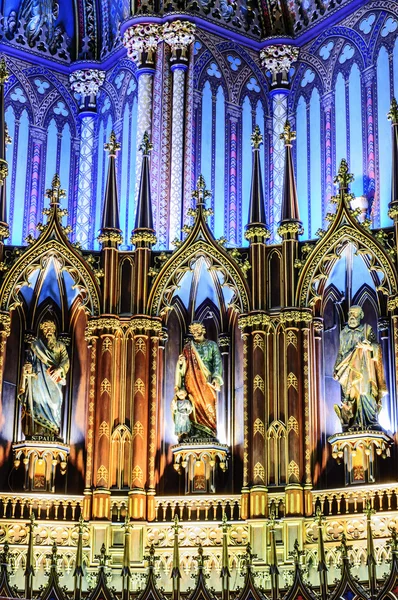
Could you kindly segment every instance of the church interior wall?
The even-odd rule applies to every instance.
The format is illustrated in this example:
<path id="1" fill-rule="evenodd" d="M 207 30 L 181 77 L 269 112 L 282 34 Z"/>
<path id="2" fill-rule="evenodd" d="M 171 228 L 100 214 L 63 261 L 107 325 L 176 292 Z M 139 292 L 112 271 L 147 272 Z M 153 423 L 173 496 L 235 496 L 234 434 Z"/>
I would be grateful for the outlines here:
<path id="1" fill-rule="evenodd" d="M 92 23 L 72 24 L 85 2 L 61 4 L 51 20 L 58 28 L 52 48 L 44 28 L 41 40 L 25 39 L 30 51 L 22 54 L 16 0 L 1 3 L 4 30 L 0 44 L 10 75 L 4 83 L 4 115 L 11 141 L 6 145 L 7 176 L 0 184 L 0 203 L 5 201 L 5 222 L 0 224 L 0 541 L 11 544 L 13 581 L 28 598 L 30 547 L 35 566 L 34 591 L 46 583 L 52 543 L 56 542 L 67 589 L 76 589 L 76 560 L 85 567 L 84 596 L 99 583 L 106 560 L 115 594 L 125 600 L 143 590 L 151 543 L 157 553 L 157 587 L 171 591 L 173 568 L 181 571 L 180 588 L 185 598 L 200 564 L 195 552 L 203 546 L 208 584 L 219 598 L 225 587 L 219 573 L 228 563 L 231 591 L 245 586 L 254 563 L 259 587 L 276 594 L 271 566 L 280 570 L 280 588 L 291 589 L 302 561 L 309 580 L 320 592 L 318 564 L 323 554 L 330 581 L 347 578 L 343 553 L 349 551 L 353 572 L 367 586 L 369 556 L 375 556 L 379 581 L 390 570 L 386 560 L 398 561 L 398 547 L 386 543 L 398 520 L 396 449 L 398 330 L 397 214 L 398 146 L 395 136 L 398 120 L 391 98 L 398 93 L 398 8 L 386 0 L 353 5 L 327 26 L 308 31 L 297 58 L 277 75 L 261 64 L 257 14 L 244 33 L 224 28 L 233 7 L 218 2 L 220 26 L 200 16 L 185 64 L 166 42 L 156 40 L 153 63 L 143 68 L 124 54 L 121 31 L 130 18 L 128 2 L 93 2 Z M 41 418 L 54 396 L 36 396 L 26 364 L 36 361 L 35 344 L 42 344 L 42 352 L 55 352 L 55 341 L 66 352 L 70 365 L 53 379 L 63 395 L 58 431 L 48 434 L 29 417 L 37 401 Z M 217 435 L 180 410 L 182 434 L 176 419 L 177 392 L 187 392 L 187 410 L 200 409 L 185 380 L 176 382 L 188 360 L 210 374 L 207 354 L 217 348 L 224 384 L 209 379 L 217 405 Z M 351 329 L 373 344 L 372 365 L 358 367 L 372 380 L 359 426 L 335 359 L 350 342 Z M 95 94 L 80 94 L 70 86 L 77 68 L 93 73 Z M 185 87 L 176 108 L 180 64 L 184 66 Z M 255 202 L 263 209 L 263 223 L 250 220 Z M 203 340 L 197 341 L 191 327 L 196 321 L 203 325 Z M 49 343 L 43 326 L 50 321 L 57 333 Z M 126 594 L 126 577 L 119 572 L 125 561 L 132 572 Z M 359 306 L 359 321 L 353 328 L 346 323 Z M 207 433 L 190 438 L 194 421 Z M 224 527 L 228 527 L 228 557 L 223 556 Z M 147 142 L 139 138 L 144 122 L 150 123 Z M 326 550 L 318 544 L 321 530 Z M 214 408 L 205 405 L 206 419 Z"/>

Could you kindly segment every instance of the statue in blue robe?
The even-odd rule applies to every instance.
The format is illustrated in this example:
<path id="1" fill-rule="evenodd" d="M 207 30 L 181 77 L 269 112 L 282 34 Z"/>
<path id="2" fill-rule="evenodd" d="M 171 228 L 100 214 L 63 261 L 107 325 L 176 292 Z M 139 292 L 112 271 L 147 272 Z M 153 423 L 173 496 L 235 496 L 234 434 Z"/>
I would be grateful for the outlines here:
<path id="1" fill-rule="evenodd" d="M 25 435 L 27 438 L 37 435 L 50 436 L 56 438 L 60 435 L 62 414 L 63 388 L 66 384 L 66 375 L 69 369 L 69 358 L 65 344 L 56 338 L 56 326 L 54 321 L 46 320 L 39 326 L 43 337 L 34 339 L 31 344 L 27 360 L 23 368 L 21 385 L 19 396 L 23 407 L 22 415 Z"/>

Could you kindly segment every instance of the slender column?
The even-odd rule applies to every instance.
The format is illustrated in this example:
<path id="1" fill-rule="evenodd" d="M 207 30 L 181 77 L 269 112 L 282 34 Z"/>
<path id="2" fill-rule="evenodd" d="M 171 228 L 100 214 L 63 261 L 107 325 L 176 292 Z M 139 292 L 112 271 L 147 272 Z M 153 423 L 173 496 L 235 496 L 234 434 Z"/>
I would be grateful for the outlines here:
<path id="1" fill-rule="evenodd" d="M 280 219 L 282 200 L 284 167 L 285 163 L 283 138 L 281 138 L 286 121 L 288 117 L 288 97 L 290 90 L 290 70 L 292 63 L 297 60 L 299 51 L 296 47 L 289 45 L 272 45 L 263 49 L 260 54 L 263 67 L 271 76 L 269 93 L 271 97 L 272 107 L 273 147 L 272 158 L 272 170 L 273 176 L 272 199 L 273 212 L 272 227 L 272 237 L 275 238 L 277 234 L 277 224 Z"/>
<path id="2" fill-rule="evenodd" d="M 75 239 L 83 248 L 87 248 L 92 240 L 94 223 L 92 217 L 94 204 L 93 199 L 93 169 L 95 121 L 97 114 L 97 96 L 105 78 L 105 72 L 95 69 L 80 69 L 70 74 L 70 85 L 73 92 L 79 95 L 81 127 L 77 206 L 76 216 L 72 215 L 75 222 Z"/>
<path id="3" fill-rule="evenodd" d="M 243 347 L 243 431 L 244 435 L 243 452 L 243 481 L 241 507 L 241 515 L 242 519 L 247 519 L 249 516 L 249 469 L 250 465 L 249 454 L 249 412 L 250 408 L 249 399 L 249 393 L 248 384 L 251 380 L 249 377 L 249 348 L 250 334 L 242 331 Z"/>
<path id="4" fill-rule="evenodd" d="M 333 165 L 333 154 L 332 149 L 333 145 L 332 134 L 333 136 L 332 121 L 332 115 L 334 103 L 334 93 L 329 92 L 322 97 L 322 106 L 324 114 L 325 142 L 325 178 L 326 188 L 325 186 L 326 195 L 325 204 L 329 203 L 330 199 L 334 192 L 333 185 L 333 174 L 334 170 Z"/>
<path id="5" fill-rule="evenodd" d="M 375 152 L 375 80 L 376 74 L 374 66 L 371 66 L 362 73 L 363 82 L 365 87 L 366 109 L 366 128 L 367 152 L 366 156 L 367 160 L 367 174 L 368 182 L 366 191 L 368 200 L 371 200 L 375 194 L 376 169 Z"/>
<path id="6" fill-rule="evenodd" d="M 114 345 L 115 335 L 119 328 L 119 320 L 115 317 L 100 317 L 99 319 L 90 321 L 88 326 L 91 331 L 98 336 L 97 349 L 97 373 L 94 428 L 94 464 L 93 481 L 94 485 L 93 498 L 92 519 L 110 519 L 110 445 L 111 423 L 111 408 L 115 385 L 114 376 Z"/>
<path id="7" fill-rule="evenodd" d="M 304 437 L 304 509 L 306 516 L 312 515 L 312 495 L 311 497 L 312 483 L 311 442 L 311 432 L 313 428 L 311 424 L 311 417 L 313 416 L 310 411 L 309 358 L 310 346 L 309 342 L 310 336 L 309 323 L 303 323 L 301 331 L 302 333 L 302 362 L 303 384 L 303 399 Z"/>
<path id="8" fill-rule="evenodd" d="M 164 327 L 160 333 L 159 340 L 158 366 L 157 375 L 158 393 L 157 416 L 157 421 L 158 425 L 157 430 L 157 452 L 159 456 L 158 466 L 159 470 L 159 477 L 164 486 L 159 489 L 160 494 L 165 494 L 163 475 L 167 465 L 167 454 L 165 446 L 164 434 L 165 428 L 165 412 L 169 410 L 169 404 L 165 398 L 164 392 L 164 370 L 165 348 L 168 338 L 167 330 Z"/>
<path id="9" fill-rule="evenodd" d="M 11 319 L 9 314 L 1 312 L 0 315 L 0 416 L 3 420 L 5 417 L 2 410 L 3 384 L 5 363 L 6 349 L 7 338 L 10 334 Z M 5 458 L 4 456 L 0 462 L 0 466 L 4 462 Z"/>
<path id="10" fill-rule="evenodd" d="M 302 351 L 301 342 L 301 333 L 298 323 L 288 321 L 285 326 L 284 335 L 285 343 L 284 347 L 285 363 L 285 383 L 287 407 L 287 427 L 288 473 L 286 491 L 287 506 L 285 511 L 290 515 L 303 513 L 302 492 L 301 484 L 304 476 L 302 455 L 303 431 L 302 390 L 300 355 Z"/>
<path id="11" fill-rule="evenodd" d="M 314 470 L 313 480 L 315 485 L 326 466 L 328 455 L 327 442 L 325 433 L 326 429 L 325 383 L 324 378 L 325 369 L 324 366 L 323 337 L 324 327 L 322 318 L 316 318 L 313 322 L 313 331 L 312 366 L 311 377 L 314 383 L 312 387 L 312 395 L 310 399 L 310 422 L 315 425 L 310 428 L 311 434 L 311 445 L 310 452 L 316 459 Z M 322 454 L 320 455 L 318 448 L 319 442 L 322 449 Z"/>
<path id="12" fill-rule="evenodd" d="M 158 373 L 160 373 L 159 356 L 160 352 L 159 343 L 160 339 L 159 335 L 152 335 L 151 340 L 150 369 L 150 392 L 149 415 L 149 434 L 148 457 L 148 479 L 147 502 L 147 521 L 154 521 L 156 517 L 155 510 L 156 477 L 155 468 L 155 463 L 157 448 L 157 415 L 158 399 L 162 398 L 160 393 L 159 395 Z"/>
<path id="13" fill-rule="evenodd" d="M 30 138 L 32 146 L 32 161 L 30 165 L 30 191 L 29 195 L 30 199 L 27 228 L 27 234 L 34 236 L 36 232 L 36 227 L 39 220 L 39 208 L 42 195 L 42 172 L 43 150 L 47 134 L 43 128 L 32 125 L 30 125 Z"/>
<path id="14" fill-rule="evenodd" d="M 87 421 L 86 456 L 85 486 L 84 493 L 84 507 L 83 516 L 85 520 L 89 520 L 91 516 L 92 493 L 93 477 L 94 447 L 94 427 L 95 405 L 96 378 L 97 346 L 97 337 L 93 336 L 88 338 L 90 353 L 89 362 L 90 366 L 88 390 L 89 390 L 88 416 Z"/>
<path id="15" fill-rule="evenodd" d="M 239 210 L 238 201 L 239 203 L 238 191 L 239 187 L 238 156 L 238 146 L 239 132 L 241 124 L 241 119 L 242 109 L 238 106 L 230 103 L 226 103 L 226 113 L 228 133 L 228 150 L 227 157 L 228 179 L 228 196 L 229 200 L 227 230 L 227 236 L 229 244 L 238 244 L 239 240 L 238 224 Z"/>
<path id="16" fill-rule="evenodd" d="M 147 519 L 146 493 L 148 488 L 149 495 L 148 503 L 151 520 L 154 516 L 154 506 L 155 478 L 154 463 L 155 457 L 156 423 L 151 422 L 156 412 L 155 390 L 157 391 L 155 379 L 156 375 L 151 364 L 151 356 L 153 349 L 157 359 L 158 349 L 158 338 L 161 332 L 161 321 L 140 315 L 132 318 L 130 327 L 132 331 L 134 340 L 133 401 L 133 426 L 132 431 L 133 439 L 132 487 L 129 493 L 129 514 L 133 520 Z M 154 335 L 153 343 L 151 336 Z"/>
<path id="17" fill-rule="evenodd" d="M 266 338 L 266 333 L 264 325 L 267 320 L 267 316 L 259 314 L 252 314 L 251 349 L 252 373 L 252 410 L 250 428 L 252 435 L 251 439 L 252 471 L 252 485 L 250 493 L 250 516 L 254 518 L 257 517 L 265 517 L 267 513 L 266 460 L 266 445 L 265 441 L 266 423 L 266 362 L 265 358 Z"/>
<path id="18" fill-rule="evenodd" d="M 161 40 L 161 26 L 146 23 L 129 27 L 125 32 L 123 42 L 127 49 L 127 56 L 136 63 L 137 69 L 136 76 L 138 80 L 137 109 L 136 159 L 135 190 L 135 197 L 137 198 L 141 173 L 142 156 L 139 150 L 145 131 L 151 137 L 153 97 L 153 84 L 155 72 L 156 52 L 158 44 Z"/>
<path id="19" fill-rule="evenodd" d="M 25 598 L 29 599 L 33 598 L 33 579 L 35 574 L 34 565 L 34 530 L 37 525 L 35 521 L 35 516 L 32 511 L 30 518 L 29 526 L 29 539 L 28 544 L 26 561 L 26 565 L 24 573 L 25 577 Z"/>
<path id="20" fill-rule="evenodd" d="M 170 23 L 166 23 L 163 29 L 163 39 L 169 45 L 171 50 L 170 65 L 173 81 L 172 104 L 172 120 L 170 187 L 169 240 L 180 239 L 182 223 L 183 187 L 184 152 L 184 128 L 186 112 L 185 93 L 185 81 L 189 60 L 189 49 L 195 38 L 195 25 L 186 21 L 182 22 L 178 20 Z"/>

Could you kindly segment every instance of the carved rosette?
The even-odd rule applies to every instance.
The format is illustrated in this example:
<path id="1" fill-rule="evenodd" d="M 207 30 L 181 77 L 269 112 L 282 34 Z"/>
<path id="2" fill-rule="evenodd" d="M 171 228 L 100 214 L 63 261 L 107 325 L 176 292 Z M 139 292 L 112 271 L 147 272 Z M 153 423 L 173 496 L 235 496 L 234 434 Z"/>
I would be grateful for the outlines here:
<path id="1" fill-rule="evenodd" d="M 298 60 L 299 50 L 296 46 L 284 44 L 279 45 L 271 45 L 266 47 L 260 52 L 260 56 L 263 68 L 271 73 L 271 87 L 288 87 L 290 82 L 289 73 L 292 63 Z"/>
<path id="2" fill-rule="evenodd" d="M 155 58 L 157 47 L 162 38 L 162 28 L 156 24 L 148 23 L 135 25 L 128 28 L 124 34 L 123 43 L 127 50 L 128 57 L 135 62 L 138 68 L 154 68 L 155 64 Z"/>
<path id="3" fill-rule="evenodd" d="M 87 110 L 91 112 L 96 112 L 96 102 L 99 91 L 105 80 L 105 72 L 97 69 L 80 69 L 70 74 L 69 80 L 72 91 L 80 96 L 80 110 Z"/>
<path id="4" fill-rule="evenodd" d="M 195 38 L 196 25 L 190 22 L 177 20 L 173 22 L 167 23 L 163 26 L 163 40 L 170 46 L 171 52 L 171 58 L 170 60 L 172 71 L 174 66 L 174 68 L 187 66 L 189 58 L 188 48 L 194 42 Z"/>

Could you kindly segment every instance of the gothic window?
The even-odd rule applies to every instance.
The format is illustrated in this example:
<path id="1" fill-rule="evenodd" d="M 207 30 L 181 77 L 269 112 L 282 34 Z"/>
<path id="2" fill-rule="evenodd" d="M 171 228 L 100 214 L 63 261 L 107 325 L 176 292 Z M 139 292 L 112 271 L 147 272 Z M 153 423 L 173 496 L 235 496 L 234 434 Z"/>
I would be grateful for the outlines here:
<path id="1" fill-rule="evenodd" d="M 112 121 L 111 116 L 109 113 L 106 118 L 102 118 L 99 126 L 98 135 L 97 162 L 97 177 L 96 192 L 95 215 L 94 238 L 94 248 L 99 250 L 99 244 L 96 238 L 97 238 L 101 226 L 102 210 L 105 190 L 107 169 L 107 157 L 104 148 L 105 143 L 109 140 L 110 134 L 112 130 Z"/>
<path id="2" fill-rule="evenodd" d="M 252 114 L 252 107 L 249 97 L 246 96 L 242 105 L 242 199 L 241 220 L 242 226 L 240 229 L 242 230 L 248 221 L 249 211 L 251 185 L 252 165 L 252 159 L 251 136 L 253 131 Z M 244 246 L 249 244 L 242 234 L 241 230 L 241 242 Z"/>
<path id="3" fill-rule="evenodd" d="M 297 189 L 299 204 L 299 210 L 300 216 L 304 229 L 304 237 L 309 238 L 309 214 L 308 175 L 308 156 L 307 123 L 307 108 L 305 100 L 303 96 L 301 96 L 298 103 L 296 117 L 297 143 L 296 147 L 297 167 Z"/>
<path id="4" fill-rule="evenodd" d="M 382 47 L 380 50 L 377 61 L 377 97 L 378 139 L 378 146 L 379 154 L 378 158 L 379 170 L 379 211 L 380 227 L 391 226 L 391 221 L 388 215 L 388 205 L 390 201 L 391 185 L 391 127 L 386 117 L 390 107 L 390 94 L 388 88 L 386 89 L 387 82 L 390 80 L 389 67 L 389 60 L 386 48 Z"/>
<path id="5" fill-rule="evenodd" d="M 62 188 L 66 190 L 66 198 L 70 199 L 72 191 L 70 187 L 70 178 L 71 156 L 71 134 L 69 124 L 66 122 L 62 129 L 61 134 L 60 162 L 59 169 L 60 179 Z"/>
<path id="6" fill-rule="evenodd" d="M 22 245 L 23 241 L 23 226 L 24 210 L 21 209 L 25 204 L 26 175 L 27 173 L 27 154 L 29 146 L 29 121 L 27 111 L 24 109 L 19 119 L 15 120 L 15 129 L 13 149 L 13 153 L 14 157 L 13 162 L 13 169 L 11 189 L 11 201 L 8 219 L 9 220 L 11 235 L 11 243 L 15 245 Z"/>
<path id="7" fill-rule="evenodd" d="M 16 127 L 15 116 L 13 108 L 9 106 L 5 114 L 5 119 L 7 124 L 8 130 L 10 136 L 12 141 L 8 146 L 6 152 L 6 157 L 8 162 L 9 168 L 9 176 L 6 182 L 7 211 L 7 215 L 10 225 L 12 224 L 10 219 L 11 213 L 11 203 L 14 199 L 14 195 L 11 194 L 12 190 L 12 185 L 14 170 L 14 157 L 15 137 Z M 13 243 L 12 234 L 10 239 L 8 241 L 9 243 Z"/>
<path id="8" fill-rule="evenodd" d="M 349 78 L 348 112 L 349 114 L 349 137 L 350 151 L 349 160 L 350 170 L 353 174 L 355 179 L 351 186 L 351 191 L 357 196 L 362 196 L 364 192 L 363 138 L 362 123 L 362 109 L 361 86 L 359 67 L 354 63 L 351 70 Z"/>
<path id="9" fill-rule="evenodd" d="M 397 39 L 394 46 L 393 55 L 393 62 L 394 82 L 394 94 L 396 98 L 398 95 L 398 39 Z"/>
<path id="10" fill-rule="evenodd" d="M 311 94 L 310 105 L 310 178 L 311 200 L 311 212 L 309 221 L 310 227 L 308 233 L 312 239 L 315 235 L 317 230 L 322 227 L 323 215 L 322 196 L 322 182 L 321 175 L 322 171 L 321 162 L 321 142 L 320 133 L 321 129 L 320 106 L 320 98 L 318 90 L 315 87 Z"/>
<path id="11" fill-rule="evenodd" d="M 213 120 L 212 109 L 212 93 L 210 84 L 207 80 L 203 88 L 202 97 L 202 116 L 201 139 L 201 172 L 206 182 L 207 188 L 210 189 L 211 185 L 212 161 L 212 124 Z"/>
<path id="12" fill-rule="evenodd" d="M 57 171 L 57 143 L 58 133 L 56 124 L 55 119 L 52 119 L 49 124 L 47 131 L 46 156 L 45 163 L 45 189 L 51 188 L 51 183 L 54 176 Z M 49 199 L 45 197 L 44 202 L 44 206 L 47 207 L 49 206 Z"/>
<path id="13" fill-rule="evenodd" d="M 339 165 L 342 159 L 348 159 L 347 146 L 347 129 L 346 106 L 346 87 L 344 78 L 341 72 L 339 73 L 336 79 L 335 88 L 335 116 L 336 158 L 336 164 Z"/>
<path id="14" fill-rule="evenodd" d="M 225 187 L 225 181 L 224 177 L 226 164 L 225 157 L 226 152 L 225 145 L 225 99 L 223 89 L 219 85 L 216 96 L 216 113 L 215 136 L 215 176 L 214 199 L 217 206 L 224 207 Z M 214 215 L 214 234 L 217 239 L 224 235 L 224 210 L 218 209 Z"/>
<path id="15" fill-rule="evenodd" d="M 134 95 L 130 101 L 126 103 L 123 115 L 123 129 L 121 155 L 119 162 L 119 167 L 121 171 L 120 215 L 120 225 L 124 239 L 124 248 L 130 247 L 129 240 L 131 232 L 134 227 L 135 203 L 135 180 L 136 146 L 137 118 L 137 101 Z"/>

